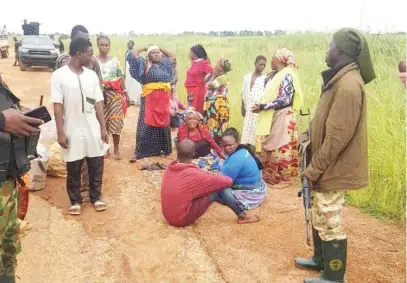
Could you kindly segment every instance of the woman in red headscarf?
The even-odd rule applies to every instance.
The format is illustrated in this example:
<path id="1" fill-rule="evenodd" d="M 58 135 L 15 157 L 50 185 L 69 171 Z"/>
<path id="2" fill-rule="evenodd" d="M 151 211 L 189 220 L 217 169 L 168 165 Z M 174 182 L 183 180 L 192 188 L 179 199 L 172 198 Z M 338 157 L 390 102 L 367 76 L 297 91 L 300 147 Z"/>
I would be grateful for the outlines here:
<path id="1" fill-rule="evenodd" d="M 185 85 L 187 91 L 188 105 L 193 108 L 201 114 L 203 114 L 204 97 L 205 97 L 207 91 L 206 84 L 211 78 L 214 68 L 210 65 L 210 61 L 204 48 L 199 44 L 194 46 L 190 50 L 191 65 L 187 72 L 186 76 Z"/>

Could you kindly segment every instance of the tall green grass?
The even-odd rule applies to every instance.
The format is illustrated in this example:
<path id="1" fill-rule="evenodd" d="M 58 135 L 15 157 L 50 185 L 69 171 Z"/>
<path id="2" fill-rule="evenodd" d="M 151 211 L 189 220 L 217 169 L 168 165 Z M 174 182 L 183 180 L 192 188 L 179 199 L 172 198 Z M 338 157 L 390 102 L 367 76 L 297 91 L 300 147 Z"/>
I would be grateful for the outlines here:
<path id="1" fill-rule="evenodd" d="M 368 85 L 369 160 L 370 172 L 370 185 L 368 189 L 351 192 L 348 197 L 348 203 L 362 208 L 373 214 L 400 221 L 404 221 L 406 193 L 406 126 L 405 122 L 406 94 L 399 79 L 397 66 L 399 61 L 405 58 L 406 50 L 406 41 L 404 36 L 392 35 L 370 35 L 368 41 L 378 78 Z M 194 44 L 201 43 L 206 49 L 212 62 L 216 62 L 220 57 L 226 57 L 232 61 L 232 70 L 229 75 L 231 83 L 229 97 L 231 112 L 231 125 L 241 130 L 243 119 L 240 114 L 241 89 L 244 75 L 253 70 L 254 60 L 257 55 L 264 55 L 269 59 L 278 47 L 286 47 L 294 51 L 299 68 L 299 73 L 305 98 L 305 108 L 309 108 L 313 114 L 319 98 L 322 81 L 320 72 L 326 69 L 325 62 L 325 55 L 330 38 L 328 34 L 307 33 L 305 34 L 276 37 L 232 37 L 228 38 L 197 36 L 174 36 L 140 37 L 134 38 L 137 47 L 143 47 L 149 44 L 154 44 L 176 51 L 179 77 L 178 94 L 184 102 L 186 95 L 183 85 L 186 71 L 190 64 L 189 49 Z M 124 55 L 126 51 L 126 41 L 131 38 L 120 37 L 112 37 L 111 55 L 118 57 L 124 66 Z M 98 50 L 95 45 L 95 55 Z"/>

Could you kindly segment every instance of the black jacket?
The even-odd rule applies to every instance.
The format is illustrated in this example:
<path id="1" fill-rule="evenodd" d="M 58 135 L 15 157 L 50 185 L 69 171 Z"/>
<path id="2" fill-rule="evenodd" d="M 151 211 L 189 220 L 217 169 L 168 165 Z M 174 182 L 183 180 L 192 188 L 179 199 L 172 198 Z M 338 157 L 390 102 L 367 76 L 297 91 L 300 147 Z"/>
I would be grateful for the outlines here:
<path id="1" fill-rule="evenodd" d="M 4 131 L 5 125 L 5 119 L 3 111 L 12 108 L 18 108 L 20 100 L 7 88 L 0 83 L 0 183 L 8 179 L 14 179 L 20 177 L 30 170 L 30 163 L 27 157 L 26 150 L 26 143 L 25 138 L 21 138 Z"/>

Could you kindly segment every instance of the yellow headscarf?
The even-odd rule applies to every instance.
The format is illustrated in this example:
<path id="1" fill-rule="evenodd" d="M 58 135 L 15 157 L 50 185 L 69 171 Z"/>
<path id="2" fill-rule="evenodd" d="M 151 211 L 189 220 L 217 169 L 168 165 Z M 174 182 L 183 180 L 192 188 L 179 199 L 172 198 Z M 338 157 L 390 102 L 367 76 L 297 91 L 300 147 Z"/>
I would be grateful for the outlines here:
<path id="1" fill-rule="evenodd" d="M 303 104 L 303 100 L 301 87 L 298 76 L 296 70 L 298 68 L 295 59 L 294 55 L 292 51 L 286 48 L 281 48 L 276 51 L 273 57 L 285 65 L 287 66 L 278 72 L 275 71 L 269 75 L 269 80 L 267 84 L 262 98 L 260 103 L 268 103 L 275 100 L 278 97 L 280 84 L 286 75 L 289 74 L 293 77 L 293 86 L 295 90 L 295 93 L 292 106 L 293 110 L 299 110 Z M 274 110 L 270 110 L 266 111 L 260 111 L 258 118 L 258 123 L 257 127 L 256 132 L 258 136 L 265 136 L 269 134 L 273 119 L 274 115 Z"/>

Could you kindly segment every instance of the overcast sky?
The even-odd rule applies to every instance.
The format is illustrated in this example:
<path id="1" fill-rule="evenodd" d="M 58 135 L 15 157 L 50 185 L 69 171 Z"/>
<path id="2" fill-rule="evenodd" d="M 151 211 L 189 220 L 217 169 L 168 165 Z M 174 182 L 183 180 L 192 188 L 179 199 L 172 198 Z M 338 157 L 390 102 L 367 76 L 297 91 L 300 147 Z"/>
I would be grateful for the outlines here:
<path id="1" fill-rule="evenodd" d="M 279 29 L 291 31 L 305 30 L 322 31 L 332 31 L 346 26 L 358 28 L 365 31 L 378 32 L 406 31 L 407 21 L 406 15 L 407 7 L 407 0 L 265 0 L 242 1 L 242 5 L 237 4 L 236 0 L 205 0 L 201 1 L 175 0 L 170 1 L 164 0 L 138 1 L 128 0 L 103 1 L 109 4 L 101 5 L 102 1 L 76 0 L 61 1 L 49 0 L 20 0 L 16 1 L 6 1 L 6 9 L 2 9 L 0 20 L 0 26 L 6 24 L 9 32 L 22 32 L 21 26 L 24 19 L 41 22 L 40 33 L 47 33 L 57 32 L 68 33 L 75 24 L 82 24 L 92 33 L 122 33 L 132 30 L 137 33 L 152 33 L 161 32 L 178 33 L 186 30 L 190 31 L 253 30 L 274 30 Z"/>

